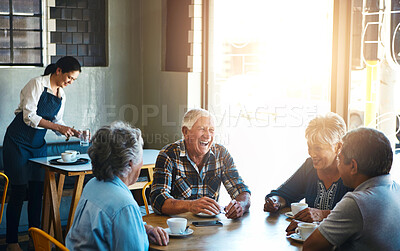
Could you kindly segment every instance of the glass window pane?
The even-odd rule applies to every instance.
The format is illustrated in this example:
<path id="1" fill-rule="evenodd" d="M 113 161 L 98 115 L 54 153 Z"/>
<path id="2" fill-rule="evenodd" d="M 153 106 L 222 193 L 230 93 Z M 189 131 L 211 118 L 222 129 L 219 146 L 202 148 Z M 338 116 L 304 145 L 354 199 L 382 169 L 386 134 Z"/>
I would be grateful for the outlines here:
<path id="1" fill-rule="evenodd" d="M 15 16 L 14 18 L 14 22 L 13 24 L 15 29 L 31 29 L 29 30 L 36 29 L 40 29 L 40 21 L 41 21 L 39 17 L 23 17 Z"/>
<path id="2" fill-rule="evenodd" d="M 40 0 L 13 0 L 13 4 L 12 2 L 13 8 L 13 12 L 16 13 L 27 13 L 40 14 L 40 10 L 41 6 Z"/>
<path id="3" fill-rule="evenodd" d="M 10 34 L 9 30 L 0 30 L 0 48 L 10 48 Z"/>
<path id="4" fill-rule="evenodd" d="M 9 13 L 9 0 L 0 0 L 0 12 Z"/>
<path id="5" fill-rule="evenodd" d="M 14 63 L 33 64 L 41 62 L 41 50 L 39 49 L 15 49 L 14 52 Z"/>
<path id="6" fill-rule="evenodd" d="M 7 16 L 0 16 L 0 29 L 8 29 L 10 28 L 9 17 Z"/>
<path id="7" fill-rule="evenodd" d="M 10 61 L 10 49 L 0 49 L 0 63 L 9 63 Z"/>
<path id="8" fill-rule="evenodd" d="M 14 35 L 13 40 L 14 44 L 14 48 L 26 48 L 41 47 L 40 41 L 41 43 L 40 36 L 40 32 L 32 31 L 14 31 Z"/>

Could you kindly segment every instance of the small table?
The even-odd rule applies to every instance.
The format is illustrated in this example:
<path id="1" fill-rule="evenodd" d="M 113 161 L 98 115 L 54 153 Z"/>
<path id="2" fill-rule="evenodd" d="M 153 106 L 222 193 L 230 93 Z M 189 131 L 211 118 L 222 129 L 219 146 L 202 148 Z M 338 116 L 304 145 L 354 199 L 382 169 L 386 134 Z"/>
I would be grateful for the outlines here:
<path id="1" fill-rule="evenodd" d="M 49 163 L 50 160 L 60 158 L 60 156 L 53 156 L 51 157 L 32 158 L 30 161 L 40 164 L 45 170 L 45 174 L 42 216 L 42 229 L 46 232 L 51 234 L 51 225 L 54 224 L 54 235 L 56 239 L 62 243 L 64 243 L 64 239 L 62 233 L 60 213 L 60 206 L 65 177 L 66 176 L 76 176 L 75 182 L 69 214 L 66 229 L 66 234 L 72 225 L 76 208 L 82 193 L 85 174 L 92 174 L 92 167 L 90 162 L 82 165 L 54 165 Z M 153 170 L 159 150 L 147 149 L 143 149 L 143 165 L 142 169 L 147 169 L 150 177 L 152 179 Z M 90 159 L 87 154 L 82 154 L 78 157 Z M 56 179 L 56 173 L 59 174 L 58 185 Z"/>
<path id="2" fill-rule="evenodd" d="M 54 234 L 56 239 L 62 243 L 64 243 L 64 239 L 62 233 L 60 213 L 60 206 L 65 177 L 66 176 L 76 176 L 70 209 L 67 224 L 66 233 L 72 225 L 75 210 L 81 196 L 85 174 L 92 174 L 92 167 L 90 162 L 82 165 L 54 165 L 49 163 L 50 160 L 60 158 L 60 156 L 53 156 L 51 157 L 34 158 L 29 160 L 39 164 L 45 169 L 45 175 L 43 199 L 42 218 L 42 228 L 45 232 L 50 233 L 51 224 L 54 224 Z M 90 159 L 87 154 L 82 154 L 78 157 Z M 59 173 L 59 180 L 57 188 L 56 173 Z"/>
<path id="3" fill-rule="evenodd" d="M 291 221 L 282 212 L 272 214 L 263 212 L 262 207 L 254 207 L 252 206 L 249 213 L 236 220 L 227 219 L 224 214 L 213 218 L 201 218 L 191 213 L 186 213 L 173 216 L 174 217 L 183 217 L 187 219 L 190 229 L 194 230 L 193 234 L 185 237 L 174 238 L 170 237 L 169 245 L 166 246 L 150 245 L 150 250 L 302 250 L 302 243 L 298 242 L 286 237 L 285 230 Z M 167 229 L 166 220 L 171 217 L 150 214 L 143 217 L 144 221 L 153 226 L 159 226 Z M 196 227 L 192 225 L 192 221 L 205 221 L 208 220 L 220 220 L 224 226 L 216 226 Z"/>

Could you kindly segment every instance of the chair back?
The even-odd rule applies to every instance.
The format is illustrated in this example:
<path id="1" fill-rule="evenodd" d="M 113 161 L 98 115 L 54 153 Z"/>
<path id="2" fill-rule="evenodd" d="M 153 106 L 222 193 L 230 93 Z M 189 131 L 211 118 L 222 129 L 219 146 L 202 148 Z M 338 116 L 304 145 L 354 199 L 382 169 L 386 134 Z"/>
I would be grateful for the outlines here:
<path id="1" fill-rule="evenodd" d="M 32 238 L 34 243 L 35 251 L 49 251 L 53 250 L 51 244 L 54 244 L 58 249 L 59 250 L 64 251 L 68 251 L 68 250 L 65 246 L 48 234 L 39 228 L 31 227 L 30 229 L 29 227 L 29 232 Z"/>
<path id="2" fill-rule="evenodd" d="M 148 187 L 152 184 L 152 180 L 150 181 L 144 185 L 144 187 L 142 189 L 142 196 L 144 203 L 146 211 L 147 216 L 149 213 L 149 206 L 147 200 L 145 190 L 146 192 L 147 187 Z"/>
<path id="3" fill-rule="evenodd" d="M 1 175 L 4 179 L 5 180 L 3 193 L 2 196 L 1 201 L 0 218 L 0 222 L 1 224 L 2 220 L 4 209 L 5 203 L 7 192 L 9 181 L 8 176 L 3 173 L 0 172 L 0 177 Z"/>

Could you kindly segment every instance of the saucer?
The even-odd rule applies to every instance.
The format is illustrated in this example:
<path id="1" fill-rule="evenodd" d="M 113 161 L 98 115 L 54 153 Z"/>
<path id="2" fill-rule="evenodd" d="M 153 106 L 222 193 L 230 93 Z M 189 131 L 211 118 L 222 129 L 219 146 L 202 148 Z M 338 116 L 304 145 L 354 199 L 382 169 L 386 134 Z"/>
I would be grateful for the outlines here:
<path id="1" fill-rule="evenodd" d="M 56 160 L 58 161 L 56 162 L 63 163 L 73 163 L 77 161 L 77 159 L 76 159 L 69 161 L 65 161 L 61 158 Z"/>
<path id="2" fill-rule="evenodd" d="M 285 215 L 286 216 L 289 218 L 293 218 L 292 219 L 294 218 L 294 214 L 291 212 L 288 212 L 284 213 Z"/>
<path id="3" fill-rule="evenodd" d="M 304 242 L 304 241 L 300 235 L 296 233 L 294 233 L 288 236 L 287 237 L 299 242 Z"/>
<path id="4" fill-rule="evenodd" d="M 195 214 L 195 215 L 199 217 L 206 218 L 212 218 L 218 216 L 216 214 L 212 214 L 212 215 L 200 212 L 201 213 Z"/>
<path id="5" fill-rule="evenodd" d="M 191 234 L 195 231 L 189 228 L 183 233 L 181 234 L 175 234 L 171 233 L 170 228 L 165 228 L 164 230 L 170 235 L 168 236 L 178 237 L 182 237 L 191 235 Z"/>

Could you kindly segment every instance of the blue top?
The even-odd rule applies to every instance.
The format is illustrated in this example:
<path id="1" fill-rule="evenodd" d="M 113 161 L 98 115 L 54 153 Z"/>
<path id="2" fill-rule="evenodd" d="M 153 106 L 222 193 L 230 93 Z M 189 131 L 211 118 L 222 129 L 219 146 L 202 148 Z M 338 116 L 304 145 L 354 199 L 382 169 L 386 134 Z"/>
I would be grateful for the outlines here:
<path id="1" fill-rule="evenodd" d="M 148 236 L 147 236 L 139 207 L 128 188 L 117 176 L 113 180 L 105 181 L 100 181 L 95 178 L 91 179 L 86 185 L 76 209 L 73 223 L 66 238 L 66 247 L 71 250 L 148 250 L 149 246 Z"/>
<path id="2" fill-rule="evenodd" d="M 35 164 L 28 162 L 30 158 L 42 157 L 47 156 L 45 137 L 47 129 L 34 128 L 28 125 L 24 122 L 23 115 L 24 112 L 21 112 L 16 115 L 14 119 L 7 129 L 3 144 L 4 168 L 6 174 L 10 179 L 10 183 L 13 185 L 23 185 L 28 183 L 28 181 L 42 181 L 44 177 L 44 169 Z M 47 87 L 45 87 L 36 106 L 36 116 L 39 116 L 44 119 L 53 121 L 60 109 L 62 104 L 62 99 L 47 92 Z"/>
<path id="3" fill-rule="evenodd" d="M 266 197 L 277 195 L 285 199 L 287 205 L 290 206 L 291 203 L 298 202 L 304 198 L 309 207 L 325 210 L 332 210 L 335 206 L 348 191 L 354 190 L 345 186 L 341 178 L 335 182 L 328 188 L 326 188 L 323 182 L 318 178 L 317 171 L 313 166 L 312 159 L 308 158 L 298 170 L 284 183 L 276 190 L 272 190 Z"/>
<path id="4" fill-rule="evenodd" d="M 371 178 L 361 184 L 352 192 L 347 193 L 327 218 L 322 222 L 318 228 L 320 232 L 332 245 L 336 246 L 336 250 L 400 250 L 400 240 L 399 236 L 400 228 L 398 217 L 400 214 L 400 186 L 392 178 L 390 174 L 386 174 Z"/>

